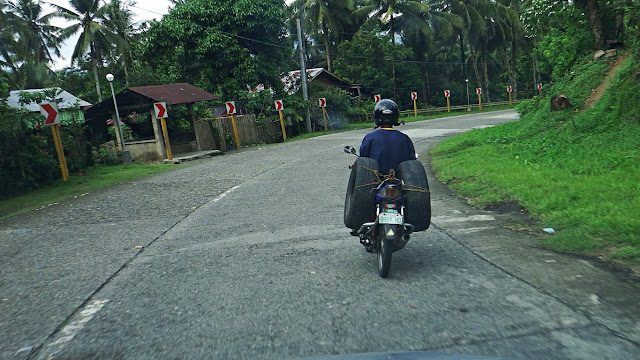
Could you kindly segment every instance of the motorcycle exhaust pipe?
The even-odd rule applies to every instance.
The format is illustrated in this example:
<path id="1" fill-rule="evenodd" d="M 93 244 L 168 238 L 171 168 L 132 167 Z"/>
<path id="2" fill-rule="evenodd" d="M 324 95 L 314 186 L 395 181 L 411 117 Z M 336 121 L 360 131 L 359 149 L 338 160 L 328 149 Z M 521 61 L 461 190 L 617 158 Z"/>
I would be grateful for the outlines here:
<path id="1" fill-rule="evenodd" d="M 410 239 L 411 238 L 409 234 L 404 234 L 402 237 L 403 240 L 406 244 Z"/>

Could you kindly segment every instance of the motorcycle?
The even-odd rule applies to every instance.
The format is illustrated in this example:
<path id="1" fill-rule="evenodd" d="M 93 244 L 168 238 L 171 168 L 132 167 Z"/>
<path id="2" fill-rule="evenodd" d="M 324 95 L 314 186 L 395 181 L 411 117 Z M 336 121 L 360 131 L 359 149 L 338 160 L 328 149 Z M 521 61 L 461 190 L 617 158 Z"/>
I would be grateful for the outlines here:
<path id="1" fill-rule="evenodd" d="M 376 171 L 377 163 L 373 159 L 358 156 L 356 150 L 351 145 L 344 148 L 345 153 L 354 155 L 359 157 L 355 163 L 349 167 L 352 171 L 349 183 L 345 205 L 345 225 L 353 229 L 351 234 L 360 238 L 360 243 L 364 245 L 368 252 L 375 252 L 377 256 L 378 273 L 380 277 L 385 278 L 389 275 L 393 252 L 403 249 L 411 238 L 411 234 L 416 230 L 416 226 L 408 222 L 405 215 L 407 195 L 407 190 L 415 190 L 415 186 L 407 186 L 400 176 L 396 177 L 393 172 L 388 175 L 384 175 Z M 409 165 L 400 165 L 398 170 L 409 169 L 414 170 L 416 163 L 420 164 L 420 169 L 424 170 L 419 162 L 414 160 L 405 162 Z M 430 203 L 427 197 L 429 205 L 429 223 L 430 221 Z M 375 208 L 375 216 L 369 211 Z M 419 230 L 426 230 L 423 224 Z M 426 185 L 426 174 L 423 181 Z M 428 196 L 428 184 L 426 190 Z"/>

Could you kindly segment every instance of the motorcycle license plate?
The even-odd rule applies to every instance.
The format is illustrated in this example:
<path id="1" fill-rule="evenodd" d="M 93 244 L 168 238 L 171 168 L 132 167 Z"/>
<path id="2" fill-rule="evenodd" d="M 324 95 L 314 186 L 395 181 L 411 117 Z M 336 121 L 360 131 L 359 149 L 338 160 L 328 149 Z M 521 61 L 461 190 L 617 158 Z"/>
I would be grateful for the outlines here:
<path id="1" fill-rule="evenodd" d="M 381 212 L 379 215 L 378 219 L 380 224 L 388 224 L 403 225 L 403 217 L 401 214 L 397 213 L 393 213 Z"/>

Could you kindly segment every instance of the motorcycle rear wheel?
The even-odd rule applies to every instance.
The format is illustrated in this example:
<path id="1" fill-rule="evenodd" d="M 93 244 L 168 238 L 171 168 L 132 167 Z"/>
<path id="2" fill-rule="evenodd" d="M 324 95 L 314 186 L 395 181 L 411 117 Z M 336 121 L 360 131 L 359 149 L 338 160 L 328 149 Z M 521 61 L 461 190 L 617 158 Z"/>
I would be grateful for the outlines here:
<path id="1" fill-rule="evenodd" d="M 378 264 L 379 276 L 383 278 L 387 278 L 389 274 L 390 270 L 393 250 L 393 241 L 383 236 L 377 240 L 377 256 Z"/>

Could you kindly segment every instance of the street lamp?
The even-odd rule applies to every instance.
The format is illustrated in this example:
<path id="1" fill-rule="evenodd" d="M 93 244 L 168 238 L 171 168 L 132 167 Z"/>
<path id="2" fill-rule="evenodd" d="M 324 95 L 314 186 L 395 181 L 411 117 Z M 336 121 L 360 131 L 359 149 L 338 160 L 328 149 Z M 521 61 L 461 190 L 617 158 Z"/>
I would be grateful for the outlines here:
<path id="1" fill-rule="evenodd" d="M 125 147 L 123 134 L 120 123 L 120 118 L 117 104 L 114 90 L 113 85 L 114 75 L 110 73 L 106 75 L 106 78 L 109 82 L 112 94 L 115 109 L 116 115 L 116 119 L 117 129 L 120 139 L 121 150 L 124 152 L 125 151 Z"/>
<path id="2" fill-rule="evenodd" d="M 467 100 L 467 104 L 469 108 L 470 105 L 469 90 L 468 85 L 469 87 L 469 79 L 465 79 L 466 84 Z"/>

